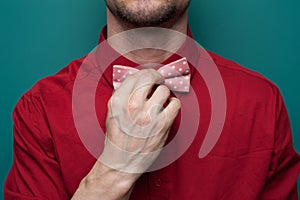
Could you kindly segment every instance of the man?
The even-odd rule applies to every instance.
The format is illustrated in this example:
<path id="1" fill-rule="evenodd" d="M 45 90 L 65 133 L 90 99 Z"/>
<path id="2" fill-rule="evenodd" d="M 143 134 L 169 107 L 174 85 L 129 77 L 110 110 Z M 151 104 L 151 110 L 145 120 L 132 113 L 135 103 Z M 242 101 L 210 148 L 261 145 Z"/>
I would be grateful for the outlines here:
<path id="1" fill-rule="evenodd" d="M 95 62 L 100 65 L 114 52 L 113 48 L 118 48 L 113 41 L 108 41 L 105 49 L 101 48 L 90 59 L 86 57 L 75 61 L 55 75 L 39 81 L 32 89 L 22 96 L 14 111 L 14 162 L 5 184 L 5 199 L 12 199 L 148 199 L 297 199 L 297 191 L 296 182 L 300 167 L 300 157 L 293 149 L 288 116 L 281 95 L 276 87 L 263 77 L 217 55 L 209 53 L 218 69 L 223 80 L 226 93 L 226 116 L 221 136 L 211 151 L 199 159 L 199 149 L 205 141 L 207 131 L 214 112 L 209 90 L 204 75 L 199 73 L 195 60 L 205 61 L 194 46 L 178 40 L 183 56 L 160 49 L 149 48 L 135 49 L 113 60 L 98 78 L 96 72 L 86 67 Z M 190 35 L 187 20 L 187 10 L 190 0 L 107 0 L 107 26 L 101 33 L 100 43 L 125 31 L 143 27 L 155 27 L 166 28 L 184 34 Z M 151 69 L 144 69 L 124 78 L 124 82 L 114 92 L 112 76 L 114 65 L 137 67 L 144 65 L 159 63 L 167 65 L 185 57 L 189 58 L 190 68 L 189 75 L 191 87 L 195 93 L 198 105 L 189 105 L 191 93 L 182 93 L 170 92 L 170 88 L 164 85 L 165 79 L 158 71 Z M 79 132 L 87 128 L 91 133 L 96 126 L 79 128 L 78 122 L 93 114 L 83 109 L 74 114 L 78 106 L 74 100 L 78 81 L 85 80 L 90 75 L 99 81 L 94 98 L 97 118 L 106 135 L 105 145 L 96 159 L 86 143 L 95 143 L 101 146 L 104 142 Z M 171 144 L 181 124 L 185 121 L 183 108 L 187 108 L 191 116 L 199 108 L 201 116 L 195 137 L 191 144 L 178 159 L 159 169 L 150 171 L 166 145 Z M 80 90 L 79 94 L 87 98 L 90 94 L 90 90 Z M 184 138 L 190 136 L 190 126 L 185 126 Z M 126 48 L 130 44 L 125 40 L 117 40 L 118 45 L 124 42 Z M 180 141 L 170 155 L 182 147 Z M 150 45 L 159 41 L 144 40 Z M 167 43 L 174 37 L 163 37 Z M 84 108 L 93 102 L 86 101 Z M 144 32 L 145 36 L 136 39 L 145 39 L 148 34 Z M 202 62 L 204 67 L 212 62 Z M 83 74 L 79 74 L 81 69 L 86 69 Z M 152 152 L 159 152 L 149 157 Z M 213 82 L 218 81 L 212 77 Z"/>

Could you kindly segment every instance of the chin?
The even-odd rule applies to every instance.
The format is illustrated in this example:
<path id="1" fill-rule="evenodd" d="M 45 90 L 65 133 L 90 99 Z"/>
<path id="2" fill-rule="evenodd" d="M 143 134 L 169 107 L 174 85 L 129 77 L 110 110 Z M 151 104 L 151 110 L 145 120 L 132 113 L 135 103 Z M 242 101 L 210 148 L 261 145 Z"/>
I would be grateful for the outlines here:
<path id="1" fill-rule="evenodd" d="M 189 0 L 183 0 L 182 1 L 176 0 L 107 0 L 107 5 L 112 14 L 116 16 L 125 22 L 139 27 L 152 26 L 158 26 L 178 17 L 178 16 L 182 15 L 187 7 Z"/>

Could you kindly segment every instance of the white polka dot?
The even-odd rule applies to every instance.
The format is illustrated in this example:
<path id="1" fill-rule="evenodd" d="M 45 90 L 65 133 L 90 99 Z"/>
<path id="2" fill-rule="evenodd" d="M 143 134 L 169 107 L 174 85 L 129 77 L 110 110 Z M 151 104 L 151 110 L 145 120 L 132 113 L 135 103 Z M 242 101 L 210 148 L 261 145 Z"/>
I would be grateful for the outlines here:
<path id="1" fill-rule="evenodd" d="M 173 74 L 170 72 L 169 71 L 168 76 L 171 76 Z"/>
<path id="2" fill-rule="evenodd" d="M 172 84 L 174 82 L 170 81 L 169 80 L 169 84 Z"/>
<path id="3" fill-rule="evenodd" d="M 189 69 L 188 70 L 187 68 L 186 73 L 189 73 Z"/>
<path id="4" fill-rule="evenodd" d="M 112 76 L 115 77 L 115 74 L 113 72 Z"/>
<path id="5" fill-rule="evenodd" d="M 131 71 L 127 72 L 131 75 L 134 73 Z"/>
<path id="6" fill-rule="evenodd" d="M 189 79 L 189 76 L 186 76 L 185 79 Z"/>
<path id="7" fill-rule="evenodd" d="M 183 81 L 178 82 L 182 85 L 183 83 Z"/>
<path id="8" fill-rule="evenodd" d="M 126 75 L 121 76 L 125 79 L 126 77 Z"/>
<path id="9" fill-rule="evenodd" d="M 183 64 L 186 65 L 188 63 L 185 61 L 183 61 Z"/>
<path id="10" fill-rule="evenodd" d="M 170 68 L 175 69 L 176 67 L 174 65 Z"/>
<path id="11" fill-rule="evenodd" d="M 160 70 L 160 73 L 164 73 L 165 72 L 162 68 L 162 70 Z"/>
<path id="12" fill-rule="evenodd" d="M 179 71 L 182 71 L 182 68 L 179 68 Z"/>
<path id="13" fill-rule="evenodd" d="M 175 89 L 177 89 L 177 86 L 172 87 Z"/>
<path id="14" fill-rule="evenodd" d="M 116 71 L 119 73 L 121 73 L 121 70 L 119 69 Z"/>
<path id="15" fill-rule="evenodd" d="M 187 86 L 184 87 L 185 91 L 186 90 L 190 88 Z"/>

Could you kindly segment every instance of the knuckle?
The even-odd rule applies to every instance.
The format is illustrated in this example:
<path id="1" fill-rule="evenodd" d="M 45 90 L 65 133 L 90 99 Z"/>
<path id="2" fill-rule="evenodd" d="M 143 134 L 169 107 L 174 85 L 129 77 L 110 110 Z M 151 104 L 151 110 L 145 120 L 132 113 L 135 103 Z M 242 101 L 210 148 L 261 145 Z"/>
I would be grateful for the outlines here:
<path id="1" fill-rule="evenodd" d="M 123 98 L 119 98 L 117 95 L 113 95 L 110 99 L 108 103 L 109 106 L 113 107 L 117 105 L 121 105 L 122 104 L 122 100 L 121 99 Z"/>
<path id="2" fill-rule="evenodd" d="M 133 100 L 128 102 L 128 107 L 129 111 L 139 110 L 140 108 L 140 104 L 136 101 Z"/>
<path id="3" fill-rule="evenodd" d="M 171 93 L 169 88 L 168 87 L 164 85 L 160 85 L 157 89 L 165 95 L 168 96 L 170 96 Z"/>
<path id="4" fill-rule="evenodd" d="M 149 80 L 148 82 L 141 83 L 135 86 L 133 93 L 133 96 L 138 96 L 139 93 L 144 91 L 147 90 L 148 86 L 152 84 Z"/>
<path id="5" fill-rule="evenodd" d="M 181 108 L 181 103 L 178 99 L 176 107 L 176 108 L 178 112 Z"/>
<path id="6" fill-rule="evenodd" d="M 178 110 L 181 108 L 181 101 L 177 98 L 172 98 L 172 103 L 173 101 L 174 107 L 177 111 Z"/>

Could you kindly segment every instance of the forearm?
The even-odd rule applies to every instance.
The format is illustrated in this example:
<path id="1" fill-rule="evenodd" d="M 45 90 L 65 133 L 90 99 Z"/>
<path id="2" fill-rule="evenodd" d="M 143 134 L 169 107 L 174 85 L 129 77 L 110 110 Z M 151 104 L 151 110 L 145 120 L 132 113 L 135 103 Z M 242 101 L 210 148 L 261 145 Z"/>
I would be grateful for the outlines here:
<path id="1" fill-rule="evenodd" d="M 105 166 L 100 162 L 96 162 L 94 166 L 88 175 L 84 178 L 82 180 L 77 190 L 71 200 L 87 199 L 85 200 L 97 200 L 101 199 L 108 200 L 125 200 L 129 199 L 132 190 L 134 185 L 135 181 L 139 178 L 140 174 L 131 174 L 115 170 Z"/>

